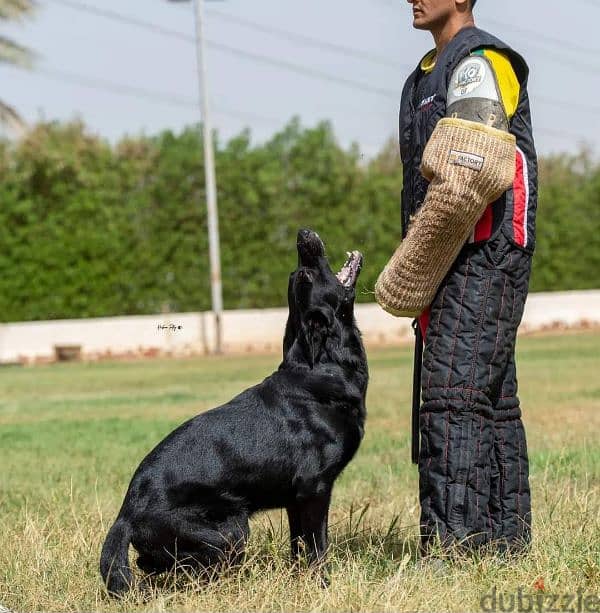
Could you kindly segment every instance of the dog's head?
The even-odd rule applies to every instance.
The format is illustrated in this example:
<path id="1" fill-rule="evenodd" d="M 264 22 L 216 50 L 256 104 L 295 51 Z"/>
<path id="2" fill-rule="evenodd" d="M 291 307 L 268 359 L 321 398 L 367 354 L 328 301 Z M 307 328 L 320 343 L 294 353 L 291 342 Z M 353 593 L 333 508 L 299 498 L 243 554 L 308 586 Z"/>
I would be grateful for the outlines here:
<path id="1" fill-rule="evenodd" d="M 355 332 L 354 313 L 355 287 L 362 265 L 363 258 L 359 251 L 349 252 L 345 263 L 337 274 L 333 273 L 326 258 L 324 245 L 317 233 L 307 229 L 301 229 L 297 235 L 298 267 L 290 276 L 288 290 L 289 317 L 284 340 L 284 357 L 296 342 L 312 368 L 318 361 L 328 342 L 338 345 L 342 344 L 349 333 Z"/>

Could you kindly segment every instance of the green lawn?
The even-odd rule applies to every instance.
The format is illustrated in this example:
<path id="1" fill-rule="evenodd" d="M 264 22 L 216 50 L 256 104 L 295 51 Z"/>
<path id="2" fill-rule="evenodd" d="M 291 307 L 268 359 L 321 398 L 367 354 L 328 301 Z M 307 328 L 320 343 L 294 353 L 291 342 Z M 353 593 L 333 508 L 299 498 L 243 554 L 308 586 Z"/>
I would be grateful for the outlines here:
<path id="1" fill-rule="evenodd" d="M 371 351 L 369 357 L 371 373 L 366 436 L 358 454 L 337 483 L 332 508 L 331 548 L 332 584 L 326 591 L 318 588 L 309 574 L 295 576 L 288 571 L 286 526 L 281 511 L 257 516 L 253 521 L 247 561 L 241 569 L 208 586 L 178 577 L 154 593 L 155 599 L 144 600 L 135 592 L 121 603 L 106 599 L 97 570 L 99 551 L 106 531 L 115 516 L 132 472 L 145 454 L 169 431 L 190 416 L 225 401 L 270 373 L 278 363 L 276 356 L 63 365 L 27 368 L 0 368 L 0 604 L 19 611 L 38 610 L 316 611 L 479 610 L 481 598 L 495 586 L 498 593 L 532 592 L 534 581 L 543 576 L 547 594 L 574 593 L 579 589 L 600 596 L 600 333 L 584 333 L 525 338 L 519 341 L 519 378 L 531 460 L 531 480 L 534 509 L 534 546 L 528 557 L 503 563 L 491 557 L 457 560 L 443 577 L 416 566 L 418 506 L 416 470 L 410 463 L 409 429 L 412 356 L 409 349 Z"/>

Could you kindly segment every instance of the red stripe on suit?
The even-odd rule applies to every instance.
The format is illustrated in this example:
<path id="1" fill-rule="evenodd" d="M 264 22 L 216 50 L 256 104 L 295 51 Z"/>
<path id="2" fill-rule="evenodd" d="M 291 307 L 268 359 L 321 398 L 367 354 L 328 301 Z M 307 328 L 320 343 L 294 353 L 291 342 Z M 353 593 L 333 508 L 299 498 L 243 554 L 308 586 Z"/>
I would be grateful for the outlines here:
<path id="1" fill-rule="evenodd" d="M 517 147 L 516 158 L 516 170 L 513 188 L 513 233 L 515 242 L 522 246 L 527 246 L 527 216 L 529 200 L 529 190 L 527 160 L 522 150 Z"/>

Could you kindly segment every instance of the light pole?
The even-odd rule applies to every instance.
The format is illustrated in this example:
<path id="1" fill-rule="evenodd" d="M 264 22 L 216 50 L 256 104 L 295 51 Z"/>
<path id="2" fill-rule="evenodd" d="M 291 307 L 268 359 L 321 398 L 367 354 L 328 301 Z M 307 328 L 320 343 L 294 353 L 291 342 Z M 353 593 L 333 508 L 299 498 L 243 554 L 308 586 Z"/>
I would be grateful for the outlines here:
<path id="1" fill-rule="evenodd" d="M 205 57 L 203 27 L 204 9 L 204 0 L 192 0 L 195 12 L 197 65 L 198 71 L 198 83 L 200 97 L 203 129 L 204 163 L 206 191 L 207 222 L 208 228 L 210 269 L 211 297 L 212 310 L 215 322 L 215 353 L 220 354 L 222 350 L 222 314 L 223 308 L 218 213 L 217 194 L 211 119 L 210 114 Z M 168 0 L 172 2 L 188 1 L 186 0 Z"/>

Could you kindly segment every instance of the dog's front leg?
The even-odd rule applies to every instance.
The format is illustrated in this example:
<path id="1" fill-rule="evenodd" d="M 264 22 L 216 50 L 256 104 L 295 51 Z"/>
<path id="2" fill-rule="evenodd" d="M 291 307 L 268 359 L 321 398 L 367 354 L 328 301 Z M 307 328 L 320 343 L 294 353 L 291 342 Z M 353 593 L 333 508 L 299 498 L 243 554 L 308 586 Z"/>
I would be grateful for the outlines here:
<path id="1" fill-rule="evenodd" d="M 328 517 L 330 497 L 330 492 L 325 496 L 314 497 L 286 508 L 290 530 L 290 540 L 292 561 L 296 562 L 305 551 L 308 563 L 312 565 L 323 560 L 326 553 L 328 542 Z"/>
<path id="2" fill-rule="evenodd" d="M 303 544 L 302 522 L 301 524 L 299 505 L 294 505 L 286 508 L 288 518 L 290 533 L 291 559 L 293 564 L 297 563 L 302 554 Z"/>
<path id="3" fill-rule="evenodd" d="M 306 499 L 296 506 L 294 517 L 296 528 L 300 524 L 301 538 L 306 549 L 306 554 L 309 565 L 317 567 L 323 587 L 329 584 L 325 562 L 328 544 L 328 518 L 331 490 L 324 494 Z M 296 546 L 297 539 L 292 541 L 292 552 Z"/>
<path id="4" fill-rule="evenodd" d="M 325 557 L 328 544 L 328 518 L 330 498 L 330 492 L 325 496 L 321 496 L 310 499 L 303 503 L 300 509 L 300 518 L 302 526 L 303 537 L 307 550 L 307 555 L 310 565 L 322 562 Z"/>

